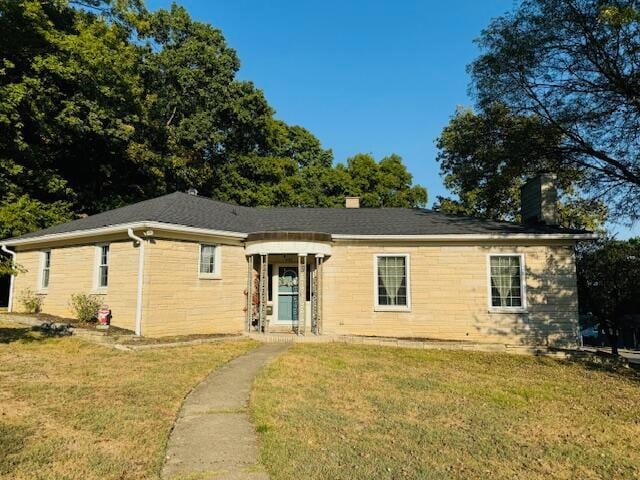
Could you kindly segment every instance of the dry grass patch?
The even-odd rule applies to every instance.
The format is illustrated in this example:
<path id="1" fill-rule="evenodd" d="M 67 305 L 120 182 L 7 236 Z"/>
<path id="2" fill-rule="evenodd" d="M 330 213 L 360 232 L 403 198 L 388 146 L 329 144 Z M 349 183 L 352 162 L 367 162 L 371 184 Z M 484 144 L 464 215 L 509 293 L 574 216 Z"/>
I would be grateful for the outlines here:
<path id="1" fill-rule="evenodd" d="M 166 440 L 182 400 L 189 390 L 215 368 L 255 346 L 251 341 L 238 341 L 138 352 L 123 352 L 69 338 L 49 338 L 25 328 L 0 320 L 0 453 L 0 479 L 136 479 L 157 478 L 163 459 Z"/>
<path id="2" fill-rule="evenodd" d="M 423 479 L 466 478 L 538 479 L 559 478 L 640 478 L 640 384 L 632 372 L 625 374 L 544 358 L 470 352 L 425 351 L 328 344 L 324 345 L 297 345 L 269 365 L 257 379 L 252 397 L 252 413 L 261 437 L 261 459 L 273 479 L 328 478 L 419 478 Z"/>

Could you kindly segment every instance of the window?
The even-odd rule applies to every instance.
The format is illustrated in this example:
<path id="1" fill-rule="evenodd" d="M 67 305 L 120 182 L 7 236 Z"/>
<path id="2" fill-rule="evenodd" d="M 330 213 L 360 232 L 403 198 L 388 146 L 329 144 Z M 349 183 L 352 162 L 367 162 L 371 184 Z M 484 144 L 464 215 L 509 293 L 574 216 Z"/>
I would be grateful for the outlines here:
<path id="1" fill-rule="evenodd" d="M 105 289 L 108 285 L 109 261 L 109 245 L 99 245 L 97 254 L 98 256 L 97 267 L 97 285 L 99 289 Z"/>
<path id="2" fill-rule="evenodd" d="M 492 309 L 501 310 L 525 310 L 525 302 L 524 267 L 523 256 L 518 254 L 489 255 L 490 295 L 490 305 Z"/>
<path id="3" fill-rule="evenodd" d="M 375 310 L 383 310 L 408 311 L 410 307 L 409 263 L 409 256 L 405 254 L 381 254 L 374 257 L 375 267 Z"/>
<path id="4" fill-rule="evenodd" d="M 219 278 L 219 246 L 202 244 L 200 245 L 199 264 L 199 276 L 202 278 Z"/>
<path id="5" fill-rule="evenodd" d="M 45 290 L 48 288 L 49 284 L 50 271 L 51 251 L 47 250 L 42 252 L 41 262 L 40 283 L 40 289 Z"/>

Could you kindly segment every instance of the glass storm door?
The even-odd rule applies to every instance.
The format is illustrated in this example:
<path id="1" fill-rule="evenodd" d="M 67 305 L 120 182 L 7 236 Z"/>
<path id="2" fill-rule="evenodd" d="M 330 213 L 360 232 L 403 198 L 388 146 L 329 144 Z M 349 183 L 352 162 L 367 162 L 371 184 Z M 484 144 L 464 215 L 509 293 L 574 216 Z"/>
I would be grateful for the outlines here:
<path id="1" fill-rule="evenodd" d="M 278 268 L 277 289 L 278 287 L 277 296 L 278 305 L 277 310 L 277 320 L 281 322 L 292 322 L 297 321 L 298 315 L 298 270 L 297 266 L 279 266 Z"/>

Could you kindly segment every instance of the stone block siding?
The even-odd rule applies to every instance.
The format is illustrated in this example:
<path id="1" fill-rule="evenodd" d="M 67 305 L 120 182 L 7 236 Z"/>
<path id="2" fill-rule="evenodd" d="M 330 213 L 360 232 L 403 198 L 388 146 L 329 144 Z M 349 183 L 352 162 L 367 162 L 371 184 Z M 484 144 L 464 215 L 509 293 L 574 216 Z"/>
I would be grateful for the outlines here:
<path id="1" fill-rule="evenodd" d="M 577 322 L 577 298 L 573 249 L 571 245 L 512 246 L 377 244 L 338 242 L 324 264 L 324 332 L 328 335 L 355 335 L 426 338 L 523 345 L 566 345 L 574 342 Z M 142 329 L 143 335 L 154 336 L 243 332 L 247 265 L 243 245 L 221 245 L 221 279 L 201 279 L 198 275 L 199 242 L 157 239 L 146 242 L 146 253 Z M 78 292 L 90 293 L 94 290 L 95 272 L 95 245 L 52 248 L 50 280 L 43 306 L 43 312 L 64 316 L 72 316 L 69 306 L 70 294 Z M 525 254 L 528 311 L 524 314 L 491 312 L 488 303 L 487 253 L 511 253 Z M 138 250 L 129 239 L 111 242 L 109 286 L 102 299 L 113 310 L 113 325 L 134 329 L 137 284 Z M 411 295 L 411 312 L 374 312 L 374 258 L 375 253 L 405 253 L 410 255 Z M 21 311 L 20 295 L 25 288 L 37 290 L 40 250 L 18 251 L 17 262 L 28 270 L 16 277 L 14 309 Z"/>
<path id="2" fill-rule="evenodd" d="M 38 287 L 41 250 L 18 251 L 16 261 L 27 271 L 16 276 L 15 285 L 14 311 L 24 311 L 20 298 L 25 289 L 29 289 L 43 296 L 43 312 L 66 317 L 74 316 L 69 304 L 71 295 L 75 293 L 95 293 L 96 267 L 96 247 L 92 244 L 51 249 L 51 259 L 49 285 L 45 293 Z M 135 323 L 136 291 L 137 285 L 138 251 L 131 241 L 118 241 L 110 243 L 109 278 L 108 288 L 98 296 L 111 308 L 113 316 L 112 323 L 121 328 L 134 329 Z"/>
<path id="3" fill-rule="evenodd" d="M 239 333 L 243 331 L 245 315 L 244 310 L 246 298 L 244 294 L 247 284 L 247 264 L 243 246 L 235 245 L 221 245 L 221 279 L 200 279 L 198 274 L 199 242 L 177 241 L 156 239 L 148 250 L 146 260 L 149 267 L 144 294 L 143 335 L 152 336 L 223 333 Z"/>
<path id="4" fill-rule="evenodd" d="M 386 245 L 372 246 L 353 243 L 333 245 L 332 256 L 324 263 L 324 333 L 336 335 L 354 335 L 412 337 L 526 345 L 565 345 L 575 343 L 575 331 L 578 316 L 573 247 L 564 245 L 552 246 L 426 246 Z M 523 314 L 511 313 L 494 313 L 490 311 L 488 301 L 487 253 L 512 253 L 525 254 L 528 312 Z M 375 253 L 404 253 L 410 255 L 411 312 L 374 312 L 374 258 Z"/>

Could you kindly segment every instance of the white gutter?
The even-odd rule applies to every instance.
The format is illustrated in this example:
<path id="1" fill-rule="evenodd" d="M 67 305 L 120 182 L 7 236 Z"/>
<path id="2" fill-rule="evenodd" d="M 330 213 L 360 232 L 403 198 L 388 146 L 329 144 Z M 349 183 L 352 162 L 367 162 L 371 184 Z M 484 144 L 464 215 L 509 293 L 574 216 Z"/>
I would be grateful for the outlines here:
<path id="1" fill-rule="evenodd" d="M 14 283 L 15 273 L 12 273 L 10 277 L 10 285 L 9 290 L 8 305 L 7 310 L 10 314 L 12 311 L 14 290 Z M 16 256 L 16 252 L 12 251 L 8 249 L 5 243 L 0 244 L 0 249 L 4 252 L 8 254 L 12 257 L 12 267 L 15 268 L 16 264 L 15 260 Z"/>
<path id="2" fill-rule="evenodd" d="M 43 242 L 54 241 L 95 236 L 125 232 L 132 229 L 154 229 L 172 232 L 208 235 L 242 239 L 247 237 L 246 233 L 192 227 L 161 222 L 150 222 L 146 221 L 142 222 L 127 223 L 110 226 L 84 230 L 79 230 L 55 234 L 50 234 L 34 237 L 5 241 L 6 246 L 25 245 L 34 244 Z"/>
<path id="3" fill-rule="evenodd" d="M 135 335 L 140 337 L 141 333 L 142 307 L 144 272 L 144 240 L 134 234 L 132 228 L 127 228 L 127 235 L 134 241 L 138 242 L 139 246 L 138 273 L 136 306 L 135 321 Z"/>
<path id="4" fill-rule="evenodd" d="M 148 229 L 155 229 L 170 232 L 195 234 L 217 236 L 238 239 L 247 239 L 248 233 L 199 228 L 154 221 L 144 221 L 76 231 L 5 241 L 4 244 L 8 246 L 26 245 L 38 243 L 96 236 L 125 232 L 131 229 L 143 230 Z M 457 242 L 487 240 L 595 240 L 599 236 L 593 233 L 575 234 L 539 234 L 503 233 L 501 234 L 440 234 L 408 235 L 369 235 L 347 234 L 332 234 L 332 240 L 362 240 L 385 241 L 444 241 Z"/>
<path id="5" fill-rule="evenodd" d="M 455 234 L 433 235 L 365 235 L 337 234 L 332 235 L 332 240 L 359 240 L 382 241 L 440 241 L 457 242 L 487 240 L 590 240 L 594 240 L 598 238 L 597 234 L 590 233 L 580 234 L 515 234 L 505 233 L 503 234 Z"/>

